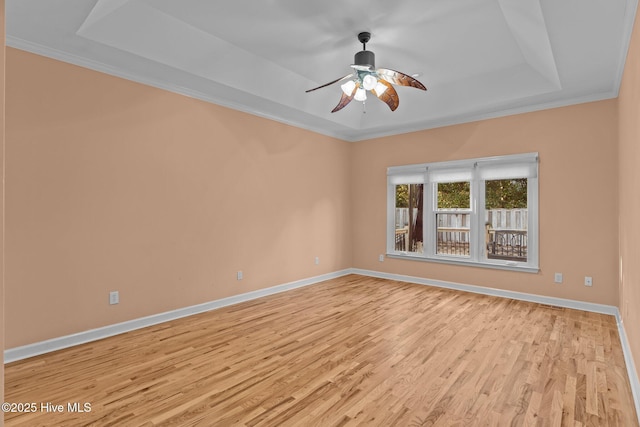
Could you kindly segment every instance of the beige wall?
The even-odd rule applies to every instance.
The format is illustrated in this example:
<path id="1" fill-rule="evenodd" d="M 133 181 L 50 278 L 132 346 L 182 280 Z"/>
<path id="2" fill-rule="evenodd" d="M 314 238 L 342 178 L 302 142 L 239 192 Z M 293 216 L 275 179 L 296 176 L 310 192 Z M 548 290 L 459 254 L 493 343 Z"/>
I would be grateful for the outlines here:
<path id="1" fill-rule="evenodd" d="M 7 167 L 6 300 L 6 346 L 10 348 L 351 267 L 349 226 L 350 198 L 348 182 L 349 143 L 10 48 L 7 52 Z M 120 291 L 120 305 L 108 306 L 108 292 Z M 244 280 L 236 281 L 237 270 L 244 271 Z M 314 256 L 320 257 L 320 265 L 315 265 Z"/>
<path id="2" fill-rule="evenodd" d="M 640 303 L 640 225 L 637 221 L 640 217 L 640 20 L 637 15 L 627 58 L 618 100 L 619 120 L 619 212 L 620 294 L 619 305 L 638 375 L 640 376 Z"/>
<path id="3" fill-rule="evenodd" d="M 5 349 L 4 338 L 5 334 L 4 321 L 5 314 L 4 305 L 4 157 L 5 139 L 4 140 L 5 131 L 4 120 L 5 92 L 5 0 L 0 0 L 0 46 L 2 46 L 2 50 L 0 54 L 0 176 L 3 180 L 0 184 L 0 349 Z M 0 401 L 4 401 L 4 363 L 1 363 L 0 370 Z M 0 426 L 4 426 L 4 418 L 0 415 Z"/>
<path id="4" fill-rule="evenodd" d="M 7 296 L 7 348 L 18 346 L 333 271 L 354 267 L 613 305 L 618 305 L 617 100 L 598 102 L 353 143 L 348 143 L 9 48 L 7 52 Z M 378 255 L 385 252 L 386 167 L 396 165 L 530 152 L 540 152 L 540 273 L 534 274 L 391 259 L 378 263 Z M 120 290 L 121 304 L 109 307 L 107 299 L 109 290 Z M 553 283 L 553 272 L 563 272 L 565 281 L 560 285 Z M 592 289 L 582 285 L 586 274 L 594 277 Z M 244 270 L 245 280 L 235 281 L 236 270 Z M 315 255 L 321 258 L 320 266 L 313 265 Z"/>
<path id="5" fill-rule="evenodd" d="M 611 100 L 482 121 L 355 143 L 353 147 L 352 189 L 353 267 L 387 272 L 604 304 L 616 305 L 618 301 L 617 270 L 617 181 L 616 102 Z M 378 261 L 379 254 L 385 253 L 386 197 L 386 168 L 390 166 L 521 153 L 540 152 L 539 176 L 540 273 L 532 274 L 473 267 L 466 267 L 387 258 L 383 263 Z M 554 272 L 563 272 L 564 284 L 554 284 Z M 593 276 L 593 288 L 584 286 L 584 276 Z"/>

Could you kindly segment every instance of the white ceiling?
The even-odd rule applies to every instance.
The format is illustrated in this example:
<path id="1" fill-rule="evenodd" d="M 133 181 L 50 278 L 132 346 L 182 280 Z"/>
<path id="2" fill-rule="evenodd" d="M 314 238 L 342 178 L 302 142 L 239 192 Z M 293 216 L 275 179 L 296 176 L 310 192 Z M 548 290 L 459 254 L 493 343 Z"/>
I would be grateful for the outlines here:
<path id="1" fill-rule="evenodd" d="M 7 45 L 262 116 L 346 140 L 359 140 L 522 112 L 616 97 L 619 86 L 638 0 L 402 0 L 393 2 L 380 0 L 252 0 L 216 1 L 206 0 L 6 0 Z M 342 95 L 338 84 L 306 94 L 305 91 L 350 73 L 354 54 L 363 48 L 355 36 L 363 30 L 373 33 L 367 49 L 376 53 L 376 65 L 416 75 L 429 91 L 398 86 L 400 104 L 395 113 L 373 96 L 366 102 L 366 115 L 360 102 L 354 101 L 338 113 L 330 113 Z"/>

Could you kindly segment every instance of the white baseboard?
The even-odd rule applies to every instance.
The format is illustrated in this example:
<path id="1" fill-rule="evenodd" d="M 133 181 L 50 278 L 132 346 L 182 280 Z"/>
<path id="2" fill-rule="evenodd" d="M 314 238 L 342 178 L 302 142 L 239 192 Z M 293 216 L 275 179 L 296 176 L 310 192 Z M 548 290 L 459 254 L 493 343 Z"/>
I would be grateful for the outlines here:
<path id="1" fill-rule="evenodd" d="M 511 291 L 403 275 L 351 268 L 255 291 L 137 319 L 31 344 L 4 350 L 4 362 L 8 363 L 112 336 L 169 321 L 239 303 L 337 278 L 350 274 L 354 274 L 463 291 L 581 310 L 616 316 L 618 329 L 637 414 L 640 422 L 640 384 L 622 320 L 618 308 L 613 306 Z"/>
<path id="2" fill-rule="evenodd" d="M 618 311 L 617 307 L 606 305 L 545 296 L 485 287 L 423 278 L 361 269 L 351 269 L 352 273 L 366 276 L 419 284 L 457 290 L 474 293 L 494 296 L 543 304 L 561 307 L 570 308 L 604 314 L 615 315 Z"/>
<path id="3" fill-rule="evenodd" d="M 640 425 L 640 383 L 629 344 L 620 313 L 616 313 L 616 317 L 618 326 L 618 330 L 622 346 L 623 353 L 627 369 L 635 405 L 635 408 L 639 423 Z"/>
<path id="4" fill-rule="evenodd" d="M 200 304 L 140 318 L 77 333 L 5 350 L 4 355 L 4 364 L 66 348 L 90 342 L 169 321 L 243 302 L 282 292 L 336 278 L 352 273 L 351 269 L 338 271 L 258 290 Z"/>
<path id="5" fill-rule="evenodd" d="M 637 417 L 640 424 L 640 384 L 629 344 L 620 313 L 617 307 L 606 305 L 572 300 L 504 290 L 451 282 L 427 279 L 423 278 L 361 269 L 351 269 L 351 273 L 372 277 L 438 287 L 494 296 L 537 303 L 611 315 L 615 316 L 628 375 L 632 392 Z"/>

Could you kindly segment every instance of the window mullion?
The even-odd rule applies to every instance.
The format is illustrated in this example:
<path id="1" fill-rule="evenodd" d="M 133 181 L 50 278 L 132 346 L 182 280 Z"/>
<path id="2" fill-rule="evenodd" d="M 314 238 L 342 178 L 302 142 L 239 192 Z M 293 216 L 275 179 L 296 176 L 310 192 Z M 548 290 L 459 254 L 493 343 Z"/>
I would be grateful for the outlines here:
<path id="1" fill-rule="evenodd" d="M 423 200 L 423 220 L 424 228 L 423 226 L 424 243 L 424 255 L 427 257 L 433 257 L 435 253 L 435 243 L 437 235 L 435 232 L 434 203 L 435 194 L 434 193 L 434 184 L 428 181 L 428 170 L 425 176 L 425 196 Z"/>
<path id="2" fill-rule="evenodd" d="M 476 208 L 477 199 L 476 195 L 477 191 L 476 187 L 475 164 L 471 171 L 470 188 L 470 198 L 469 233 L 469 258 L 472 262 L 477 260 L 476 250 L 477 232 L 476 222 L 477 224 L 477 214 L 476 216 L 477 206 Z"/>
<path id="3" fill-rule="evenodd" d="M 485 181 L 478 178 L 476 183 L 477 193 L 477 207 L 475 224 L 477 229 L 477 240 L 475 244 L 477 258 L 476 259 L 477 261 L 482 262 L 486 260 L 487 241 L 486 212 L 486 194 Z"/>

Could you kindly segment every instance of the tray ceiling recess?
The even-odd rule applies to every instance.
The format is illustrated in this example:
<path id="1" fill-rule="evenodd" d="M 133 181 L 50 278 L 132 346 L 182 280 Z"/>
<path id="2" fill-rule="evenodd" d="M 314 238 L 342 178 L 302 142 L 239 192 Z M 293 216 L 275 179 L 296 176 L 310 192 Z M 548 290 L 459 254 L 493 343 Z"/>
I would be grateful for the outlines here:
<path id="1" fill-rule="evenodd" d="M 456 0 L 407 0 L 390 3 L 380 0 L 305 2 L 294 0 L 212 2 L 207 0 L 6 0 L 7 45 L 13 47 L 218 104 L 346 140 L 354 141 L 536 110 L 617 97 L 638 0 Z M 377 67 L 394 69 L 416 77 L 428 87 L 428 93 L 408 87 L 396 87 L 402 106 L 392 113 L 384 102 L 367 102 L 366 115 L 361 108 L 345 108 L 337 114 L 330 113 L 341 90 L 322 89 L 311 96 L 304 91 L 348 73 L 354 53 L 361 48 L 356 36 L 363 31 L 370 32 Z"/>

